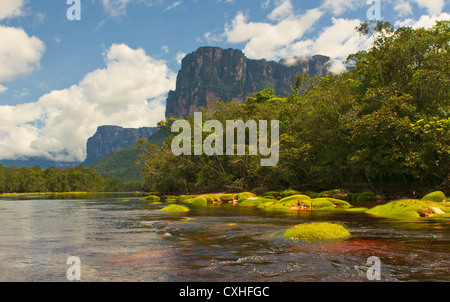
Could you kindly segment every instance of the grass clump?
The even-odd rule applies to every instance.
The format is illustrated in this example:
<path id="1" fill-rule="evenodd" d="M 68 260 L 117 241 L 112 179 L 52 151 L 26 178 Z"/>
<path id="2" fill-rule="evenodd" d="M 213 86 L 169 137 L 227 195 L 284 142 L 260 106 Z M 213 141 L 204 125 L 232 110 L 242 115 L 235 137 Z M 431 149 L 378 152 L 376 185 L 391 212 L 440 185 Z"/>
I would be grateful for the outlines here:
<path id="1" fill-rule="evenodd" d="M 311 243 L 324 240 L 341 239 L 349 237 L 351 234 L 344 226 L 340 224 L 336 224 L 325 222 L 315 223 L 301 224 L 294 227 L 285 231 L 284 238 L 295 240 L 300 240 L 309 243 Z"/>
<path id="2" fill-rule="evenodd" d="M 383 205 L 377 206 L 371 209 L 366 211 L 366 213 L 382 217 L 393 218 L 403 220 L 414 220 L 423 217 L 444 216 L 450 216 L 450 205 L 432 201 L 411 199 L 401 200 L 393 201 Z"/>
<path id="3" fill-rule="evenodd" d="M 172 204 L 162 209 L 161 211 L 165 212 L 174 213 L 184 212 L 188 212 L 191 210 L 188 207 L 180 205 L 176 205 Z"/>
<path id="4" fill-rule="evenodd" d="M 422 200 L 438 202 L 442 202 L 442 201 L 446 200 L 446 198 L 445 194 L 441 191 L 436 191 L 428 194 L 423 197 Z"/>

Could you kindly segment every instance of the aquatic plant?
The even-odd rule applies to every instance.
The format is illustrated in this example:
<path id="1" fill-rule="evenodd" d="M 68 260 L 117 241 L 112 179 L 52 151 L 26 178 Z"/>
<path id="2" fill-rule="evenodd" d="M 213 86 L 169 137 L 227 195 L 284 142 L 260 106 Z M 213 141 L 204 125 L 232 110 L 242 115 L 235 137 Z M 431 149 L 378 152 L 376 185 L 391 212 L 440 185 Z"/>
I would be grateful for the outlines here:
<path id="1" fill-rule="evenodd" d="M 340 239 L 346 238 L 352 235 L 343 225 L 339 224 L 324 222 L 320 223 L 313 223 L 301 224 L 287 230 L 286 230 L 284 234 L 285 238 L 295 240 L 300 240 L 309 243 L 311 243 L 323 240 Z"/>

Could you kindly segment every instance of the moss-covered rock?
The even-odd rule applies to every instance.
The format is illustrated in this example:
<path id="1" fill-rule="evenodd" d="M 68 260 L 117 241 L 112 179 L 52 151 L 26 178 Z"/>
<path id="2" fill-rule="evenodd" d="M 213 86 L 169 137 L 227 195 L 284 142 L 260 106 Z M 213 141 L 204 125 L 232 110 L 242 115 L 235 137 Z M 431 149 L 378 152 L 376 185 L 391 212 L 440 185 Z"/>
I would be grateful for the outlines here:
<path id="1" fill-rule="evenodd" d="M 312 199 L 317 198 L 319 197 L 319 193 L 312 191 L 306 191 L 305 190 L 304 195 L 310 196 L 309 197 Z"/>
<path id="2" fill-rule="evenodd" d="M 441 202 L 446 200 L 446 198 L 445 194 L 441 191 L 436 191 L 428 194 L 423 197 L 422 200 L 430 201 Z"/>
<path id="3" fill-rule="evenodd" d="M 266 192 L 262 194 L 262 197 L 268 199 L 278 199 L 280 196 L 280 192 L 274 191 L 269 191 L 271 192 Z"/>
<path id="4" fill-rule="evenodd" d="M 145 197 L 140 199 L 140 200 L 144 200 L 145 201 L 154 203 L 159 202 L 160 202 L 161 198 L 159 196 L 151 195 L 150 195 Z"/>
<path id="5" fill-rule="evenodd" d="M 250 192 L 244 192 L 237 194 L 235 197 L 237 198 L 238 202 L 241 202 L 247 199 L 252 199 L 257 198 L 256 195 Z"/>
<path id="6" fill-rule="evenodd" d="M 352 205 L 348 202 L 343 200 L 331 198 L 327 198 L 325 199 L 332 203 L 337 207 L 342 208 L 350 208 L 351 206 Z M 313 199 L 313 201 L 316 200 L 318 199 Z"/>
<path id="7" fill-rule="evenodd" d="M 372 192 L 362 192 L 364 193 L 360 193 L 356 199 L 356 204 L 368 204 L 376 202 L 376 194 Z"/>
<path id="8" fill-rule="evenodd" d="M 172 204 L 162 209 L 161 211 L 166 212 L 173 213 L 184 212 L 188 212 L 191 210 L 188 207 L 180 205 L 174 205 Z"/>
<path id="9" fill-rule="evenodd" d="M 315 223 L 301 224 L 287 230 L 284 235 L 286 239 L 299 240 L 309 243 L 325 240 L 339 239 L 343 239 L 352 235 L 343 225 L 324 222 L 319 223 Z"/>
<path id="10" fill-rule="evenodd" d="M 245 199 L 238 203 L 239 206 L 251 207 L 255 207 L 260 205 L 264 203 L 270 202 L 274 202 L 276 201 L 271 199 L 265 198 L 257 198 L 255 199 Z"/>
<path id="11" fill-rule="evenodd" d="M 285 190 L 281 192 L 280 193 L 280 198 L 282 199 L 290 196 L 297 195 L 301 195 L 301 192 L 295 190 L 289 189 Z"/>
<path id="12" fill-rule="evenodd" d="M 294 195 L 283 198 L 278 203 L 283 206 L 289 208 L 287 209 L 294 208 L 294 207 L 300 209 L 311 208 L 311 199 L 309 196 L 303 195 Z"/>
<path id="13" fill-rule="evenodd" d="M 326 197 L 337 199 L 348 201 L 351 201 L 351 195 L 352 193 L 350 191 L 342 189 L 333 189 L 335 190 L 330 190 L 321 192 L 317 197 L 318 198 L 328 198 Z"/>
<path id="14" fill-rule="evenodd" d="M 208 205 L 208 202 L 207 198 L 203 196 L 199 196 L 199 197 L 194 198 L 191 200 L 191 204 L 198 207 L 203 207 Z"/>
<path id="15" fill-rule="evenodd" d="M 224 195 L 220 195 L 219 198 L 222 203 L 229 203 L 234 201 L 235 199 L 235 194 L 222 194 Z"/>
<path id="16" fill-rule="evenodd" d="M 315 198 L 317 199 L 312 199 L 311 202 L 312 207 L 316 209 L 326 209 L 324 208 L 330 209 L 334 209 L 336 205 L 327 198 Z"/>
<path id="17" fill-rule="evenodd" d="M 422 200 L 408 199 L 406 200 L 401 200 L 393 201 L 383 205 L 377 206 L 373 208 L 366 211 L 366 213 L 382 217 L 393 218 L 401 220 L 416 220 L 422 217 L 445 216 L 450 216 L 450 205 L 442 203 L 432 201 Z"/>
<path id="18" fill-rule="evenodd" d="M 195 196 L 189 195 L 181 195 L 176 198 L 177 202 L 182 203 L 182 202 L 186 202 L 186 200 L 190 199 L 195 198 Z"/>

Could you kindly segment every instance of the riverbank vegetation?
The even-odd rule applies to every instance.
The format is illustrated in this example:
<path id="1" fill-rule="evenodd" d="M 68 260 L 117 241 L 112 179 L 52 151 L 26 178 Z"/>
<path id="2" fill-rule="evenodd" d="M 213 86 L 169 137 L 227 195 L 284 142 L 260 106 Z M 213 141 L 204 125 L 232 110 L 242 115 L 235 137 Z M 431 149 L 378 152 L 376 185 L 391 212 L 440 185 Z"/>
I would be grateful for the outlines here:
<path id="1" fill-rule="evenodd" d="M 357 29 L 362 35 L 373 35 L 375 43 L 371 49 L 350 55 L 347 61 L 350 71 L 321 78 L 310 78 L 306 75 L 298 75 L 291 95 L 285 98 L 275 96 L 273 87 L 257 93 L 244 104 L 215 102 L 203 110 L 203 120 L 217 120 L 224 125 L 227 120 L 278 120 L 280 124 L 280 161 L 275 167 L 263 167 L 260 163 L 261 156 L 175 156 L 171 150 L 172 135 L 162 147 L 143 143 L 144 151 L 139 160 L 144 168 L 145 188 L 149 191 L 164 194 L 192 194 L 211 192 L 235 192 L 250 191 L 258 194 L 288 188 L 303 191 L 311 190 L 319 192 L 332 188 L 343 188 L 340 193 L 329 192 L 327 198 L 335 198 L 340 194 L 346 194 L 347 202 L 353 201 L 360 204 L 373 203 L 380 194 L 389 198 L 421 196 L 432 191 L 441 190 L 448 195 L 450 191 L 450 115 L 449 62 L 450 21 L 441 21 L 430 29 L 401 27 L 395 30 L 389 23 L 363 24 Z M 159 126 L 169 131 L 174 118 Z M 199 198 L 195 203 L 204 204 L 206 198 Z M 193 117 L 188 119 L 193 129 Z M 210 133 L 203 133 L 203 141 Z M 347 192 L 360 192 L 357 196 Z M 257 203 L 254 199 L 247 203 Z"/>
<path id="2" fill-rule="evenodd" d="M 54 193 L 61 192 L 116 192 L 123 189 L 123 184 L 117 180 L 104 177 L 91 168 L 85 168 L 82 166 L 61 169 L 52 167 L 51 168 L 31 167 L 4 167 L 0 165 L 0 193 L 41 193 L 50 192 Z"/>

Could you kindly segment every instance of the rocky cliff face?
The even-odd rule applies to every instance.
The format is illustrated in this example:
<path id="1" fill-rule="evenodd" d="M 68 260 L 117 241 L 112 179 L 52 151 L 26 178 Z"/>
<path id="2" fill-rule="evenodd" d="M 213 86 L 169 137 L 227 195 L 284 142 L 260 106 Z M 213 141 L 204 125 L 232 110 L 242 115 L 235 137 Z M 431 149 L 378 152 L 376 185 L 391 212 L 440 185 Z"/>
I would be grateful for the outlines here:
<path id="1" fill-rule="evenodd" d="M 99 126 L 97 131 L 87 142 L 87 157 L 83 165 L 86 166 L 93 164 L 108 154 L 122 149 L 137 143 L 138 139 L 147 139 L 159 129 L 155 127 L 145 127 L 137 129 L 128 128 L 124 128 L 117 126 Z"/>
<path id="2" fill-rule="evenodd" d="M 226 103 L 232 102 L 243 103 L 256 92 L 268 88 L 273 88 L 277 96 L 286 96 L 290 94 L 295 82 L 296 75 L 307 72 L 311 77 L 327 75 L 331 58 L 323 56 L 314 56 L 310 58 L 295 58 L 276 62 L 272 61 L 247 59 L 241 50 L 224 49 L 213 47 L 203 47 L 185 57 L 182 62 L 182 67 L 178 74 L 176 87 L 176 91 L 169 91 L 166 108 L 166 118 L 177 117 L 186 117 L 204 108 L 212 102 L 220 100 Z"/>

